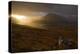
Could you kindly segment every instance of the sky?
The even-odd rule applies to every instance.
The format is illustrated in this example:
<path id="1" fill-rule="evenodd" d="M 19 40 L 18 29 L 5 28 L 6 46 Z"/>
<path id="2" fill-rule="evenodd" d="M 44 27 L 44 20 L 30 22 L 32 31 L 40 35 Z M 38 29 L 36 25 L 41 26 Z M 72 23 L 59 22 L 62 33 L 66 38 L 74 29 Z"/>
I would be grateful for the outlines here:
<path id="1" fill-rule="evenodd" d="M 33 26 L 33 27 L 40 27 L 41 28 L 41 27 L 43 28 L 46 23 L 44 25 L 45 19 L 44 18 L 46 15 L 48 15 L 48 14 L 56 14 L 62 16 L 59 18 L 60 20 L 66 21 L 66 20 L 71 22 L 76 22 L 77 23 L 76 21 L 77 21 L 78 8 L 77 5 L 63 5 L 63 4 L 47 4 L 47 3 L 44 4 L 44 3 L 30 3 L 30 2 L 12 2 L 11 8 L 12 10 L 11 10 L 11 13 L 12 15 L 22 15 L 25 16 L 29 18 L 26 18 L 26 20 L 24 20 L 24 23 L 22 23 L 23 21 L 21 21 L 21 23 L 18 23 L 21 24 L 22 23 L 22 24 L 26 25 L 26 24 L 30 26 Z M 53 18 L 49 18 L 48 22 L 53 21 L 55 20 L 54 15 Z M 54 24 L 54 22 L 52 22 L 50 24 Z M 61 17 L 62 17 L 62 18 Z M 53 18 L 54 18 L 54 19 Z M 61 19 L 60 19 L 61 18 Z M 63 19 L 64 19 L 64 20 Z M 44 21 L 44 22 L 43 22 Z M 49 24 L 49 23 L 48 23 Z"/>
<path id="2" fill-rule="evenodd" d="M 27 13 L 28 14 L 28 12 L 48 12 L 48 13 L 55 13 L 55 12 L 59 14 L 60 13 L 60 14 L 64 14 L 64 15 L 77 15 L 77 5 L 62 5 L 62 4 L 59 5 L 59 4 L 48 4 L 46 3 L 46 4 L 43 4 L 43 3 L 42 4 L 41 3 L 30 3 L 30 2 L 28 3 L 28 2 L 14 2 L 12 4 L 13 13 L 15 14 L 15 13 L 20 13 L 21 14 L 22 13 L 22 14 L 26 14 Z M 21 13 L 20 12 L 21 12 Z"/>

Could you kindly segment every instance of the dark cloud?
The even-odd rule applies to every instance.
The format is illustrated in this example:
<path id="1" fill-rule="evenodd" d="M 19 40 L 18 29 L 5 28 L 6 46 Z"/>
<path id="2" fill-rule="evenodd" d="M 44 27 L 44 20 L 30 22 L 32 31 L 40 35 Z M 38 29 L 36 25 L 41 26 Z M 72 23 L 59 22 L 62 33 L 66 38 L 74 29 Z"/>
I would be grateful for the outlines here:
<path id="1" fill-rule="evenodd" d="M 14 14 L 16 13 L 17 14 L 21 14 L 21 13 L 25 15 L 29 13 L 27 12 L 43 12 L 52 13 L 56 13 L 62 15 L 77 15 L 77 5 L 68 5 L 54 4 L 49 4 L 37 3 L 23 2 L 12 2 L 12 10 Z"/>
<path id="2" fill-rule="evenodd" d="M 12 2 L 12 14 L 18 14 L 28 16 L 26 15 L 32 16 L 36 13 L 37 14 L 39 15 L 39 14 L 37 13 L 43 12 L 45 16 L 44 16 L 42 21 L 38 21 L 46 27 L 54 26 L 55 25 L 60 25 L 58 26 L 63 25 L 68 25 L 66 24 L 70 25 L 68 24 L 72 25 L 73 23 L 73 25 L 77 24 L 77 19 L 78 9 L 77 5 L 68 5 L 56 4 L 52 4 L 54 5 L 50 4 L 37 3 L 23 2 Z M 40 14 L 41 17 L 43 15 L 41 14 Z M 34 14 L 32 14 L 33 12 Z M 46 14 L 47 14 L 47 15 L 46 16 Z M 36 18 L 36 15 L 35 16 Z"/>

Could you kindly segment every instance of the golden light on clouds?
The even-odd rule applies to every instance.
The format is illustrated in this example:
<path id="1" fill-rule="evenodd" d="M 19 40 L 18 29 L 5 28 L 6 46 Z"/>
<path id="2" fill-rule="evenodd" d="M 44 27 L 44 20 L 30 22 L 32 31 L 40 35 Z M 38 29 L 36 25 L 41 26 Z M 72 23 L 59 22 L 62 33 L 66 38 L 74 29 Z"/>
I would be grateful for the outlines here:
<path id="1" fill-rule="evenodd" d="M 42 26 L 41 22 L 43 20 L 42 16 L 30 16 L 18 15 L 11 15 L 12 19 L 16 22 L 16 24 L 28 26 L 39 28 L 43 28 L 43 24 Z"/>
<path id="2" fill-rule="evenodd" d="M 26 16 L 16 15 L 11 15 L 12 17 L 17 19 L 20 20 L 26 19 Z"/>
<path id="3" fill-rule="evenodd" d="M 31 22 L 31 20 L 29 16 L 17 15 L 11 15 L 12 19 L 17 22 L 16 23 L 16 24 L 25 25 L 26 25 Z"/>

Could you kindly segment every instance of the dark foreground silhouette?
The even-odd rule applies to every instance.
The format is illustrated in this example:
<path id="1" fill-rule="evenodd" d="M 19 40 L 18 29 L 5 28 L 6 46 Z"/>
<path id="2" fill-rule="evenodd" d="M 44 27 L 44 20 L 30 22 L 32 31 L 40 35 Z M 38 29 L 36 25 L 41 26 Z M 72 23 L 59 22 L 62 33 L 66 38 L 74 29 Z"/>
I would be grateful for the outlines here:
<path id="1" fill-rule="evenodd" d="M 10 42 L 11 46 L 11 52 L 18 52 L 33 51 L 37 51 L 52 50 L 56 50 L 60 49 L 58 50 L 65 49 L 76 49 L 77 47 L 77 38 L 76 34 L 77 34 L 74 29 L 70 28 L 73 29 L 71 31 L 66 29 L 67 28 L 63 28 L 63 31 L 62 29 L 48 30 L 41 29 L 33 28 L 27 26 L 23 26 L 15 24 L 12 24 L 11 37 L 11 44 Z M 68 31 L 65 31 L 66 30 Z"/>

